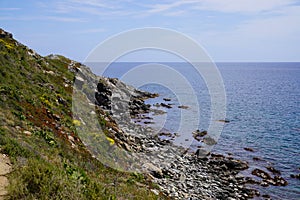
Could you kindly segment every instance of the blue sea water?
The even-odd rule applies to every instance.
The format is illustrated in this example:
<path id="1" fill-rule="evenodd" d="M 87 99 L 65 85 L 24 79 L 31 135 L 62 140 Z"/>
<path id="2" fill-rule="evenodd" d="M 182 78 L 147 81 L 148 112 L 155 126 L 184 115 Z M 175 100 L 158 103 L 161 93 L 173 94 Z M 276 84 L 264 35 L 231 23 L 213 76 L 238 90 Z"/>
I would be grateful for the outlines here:
<path id="1" fill-rule="evenodd" d="M 300 199 L 300 180 L 296 179 L 290 178 L 290 174 L 300 174 L 300 168 L 300 63 L 216 63 L 223 79 L 225 89 L 227 98 L 226 117 L 230 122 L 225 125 L 217 144 L 212 151 L 224 154 L 228 152 L 233 153 L 233 157 L 248 161 L 251 168 L 243 174 L 248 176 L 254 168 L 259 168 L 267 171 L 265 167 L 271 165 L 282 172 L 282 176 L 290 183 L 285 187 L 276 187 L 272 186 L 265 188 L 260 188 L 261 194 L 269 194 L 274 199 Z M 199 105 L 186 105 L 190 107 L 187 111 L 176 109 L 179 103 L 177 99 L 178 95 L 195 95 L 193 94 L 188 94 L 186 88 L 175 83 L 177 88 L 176 93 L 165 87 L 158 84 L 147 84 L 141 87 L 142 89 L 161 94 L 159 98 L 149 100 L 147 103 L 164 102 L 162 98 L 171 98 L 174 109 L 165 109 L 168 113 L 163 127 L 176 133 L 182 112 L 193 112 L 196 106 L 200 107 L 200 123 L 195 122 L 192 114 L 184 119 L 194 130 L 198 129 L 207 130 L 210 118 L 210 96 L 204 80 L 198 75 L 188 63 L 163 63 L 176 70 L 190 82 L 197 97 Z M 105 71 L 104 75 L 111 77 L 116 77 L 120 78 L 131 69 L 144 63 L 114 63 Z M 192 138 L 192 134 L 190 133 L 181 133 L 182 142 Z M 253 148 L 254 152 L 244 151 L 245 147 Z M 263 161 L 254 161 L 252 157 L 259 157 Z M 161 75 L 159 71 L 153 70 L 154 74 Z M 157 121 L 161 119 L 157 117 L 153 120 Z M 168 74 L 164 74 L 167 80 Z"/>

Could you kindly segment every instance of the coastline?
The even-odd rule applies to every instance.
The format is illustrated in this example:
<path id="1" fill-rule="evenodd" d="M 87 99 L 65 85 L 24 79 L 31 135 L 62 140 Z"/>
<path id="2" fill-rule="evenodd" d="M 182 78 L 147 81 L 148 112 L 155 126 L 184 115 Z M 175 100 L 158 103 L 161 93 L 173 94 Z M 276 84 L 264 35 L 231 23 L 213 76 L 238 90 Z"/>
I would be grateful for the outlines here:
<path id="1" fill-rule="evenodd" d="M 114 189 L 107 193 L 111 197 L 117 197 L 115 179 L 98 178 L 103 171 L 99 170 L 95 173 L 95 169 L 107 169 L 112 176 L 126 172 L 134 172 L 123 174 L 138 176 L 137 180 L 131 178 L 120 180 L 128 189 L 128 193 L 136 192 L 134 188 L 141 184 L 140 174 L 147 179 L 141 188 L 149 191 L 149 196 L 160 195 L 153 198 L 162 197 L 180 199 L 227 199 L 272 198 L 271 194 L 259 193 L 252 188 L 257 189 L 271 185 L 278 185 L 283 186 L 287 184 L 276 168 L 268 168 L 263 171 L 257 169 L 229 154 L 226 156 L 214 153 L 208 154 L 202 151 L 190 152 L 185 148 L 173 144 L 172 140 L 163 138 L 164 135 L 175 135 L 175 133 L 154 133 L 148 124 L 152 124 L 151 119 L 146 116 L 142 117 L 147 123 L 138 124 L 133 122 L 137 115 L 154 112 L 161 113 L 145 103 L 145 99 L 158 95 L 138 90 L 116 79 L 101 77 L 96 76 L 84 65 L 60 56 L 51 55 L 46 57 L 41 57 L 33 51 L 13 40 L 11 35 L 4 33 L 3 51 L 12 59 L 1 59 L 7 62 L 5 66 L 21 66 L 15 68 L 19 74 L 4 68 L 8 74 L 17 75 L 26 72 L 30 82 L 34 85 L 23 84 L 25 76 L 18 76 L 19 81 L 13 82 L 8 78 L 3 81 L 6 87 L 2 87 L 2 98 L 7 105 L 15 104 L 24 110 L 17 112 L 15 108 L 3 107 L 3 118 L 1 132 L 1 151 L 6 152 L 12 160 L 14 165 L 23 160 L 31 160 L 32 163 L 22 163 L 29 169 L 37 167 L 47 169 L 41 176 L 44 177 L 49 171 L 56 175 L 50 177 L 59 177 L 58 174 L 66 176 L 55 182 L 65 189 L 63 180 L 67 182 L 80 172 L 78 180 L 84 177 L 89 177 L 92 184 L 85 182 L 75 183 L 83 188 L 88 188 L 90 193 L 95 193 L 99 196 L 106 195 L 90 186 L 94 184 L 101 189 L 100 182 L 104 180 L 110 183 L 103 186 L 105 189 L 113 184 Z M 22 195 L 19 191 L 19 186 L 30 187 L 30 178 L 41 175 L 39 173 L 22 171 L 26 167 L 16 168 L 12 172 L 15 176 L 8 175 L 16 187 L 9 190 L 9 196 Z M 72 87 L 74 79 L 77 87 L 72 91 L 76 94 L 83 91 L 78 103 L 83 109 L 76 113 L 71 103 Z M 28 61 L 26 70 L 12 52 L 12 46 L 16 55 L 22 55 Z M 30 100 L 25 104 L 13 98 L 34 97 L 35 101 Z M 242 176 L 242 172 L 249 167 L 252 171 L 252 176 Z M 37 178 L 37 184 L 42 187 L 50 181 Z M 200 141 L 205 133 L 196 131 L 196 136 Z M 8 122 L 7 117 L 13 110 L 14 114 Z M 89 129 L 92 123 L 99 124 L 93 129 Z M 46 192 L 56 189 L 51 184 Z M 19 137 L 20 146 L 12 138 Z M 67 190 L 73 193 L 75 184 Z M 39 73 L 42 78 L 30 77 Z M 165 107 L 169 104 L 158 102 Z M 82 195 L 82 190 L 78 190 L 78 194 Z M 64 121 L 64 117 L 68 117 L 68 121 Z M 253 151 L 246 147 L 245 151 Z M 32 69 L 32 63 L 37 65 Z M 74 164 L 74 160 L 81 163 Z M 300 177 L 296 173 L 295 178 Z M 41 195 L 38 191 L 35 195 Z M 77 131 L 82 133 L 77 135 Z"/>
<path id="2" fill-rule="evenodd" d="M 262 178 L 262 181 L 257 181 L 250 177 L 243 177 L 240 172 L 249 168 L 248 163 L 234 158 L 230 156 L 204 152 L 200 149 L 195 152 L 189 152 L 188 149 L 175 145 L 169 140 L 162 139 L 158 134 L 154 134 L 152 129 L 145 123 L 141 123 L 143 119 L 151 122 L 151 118 L 144 117 L 145 113 L 154 112 L 150 105 L 146 105 L 144 100 L 150 98 L 156 97 L 157 94 L 141 91 L 129 86 L 114 78 L 106 78 L 98 77 L 100 79 L 96 94 L 109 94 L 104 97 L 96 101 L 96 107 L 100 106 L 105 112 L 110 114 L 109 124 L 106 128 L 113 131 L 108 134 L 115 141 L 117 146 L 129 153 L 125 159 L 136 163 L 134 166 L 125 166 L 131 170 L 143 173 L 153 182 L 159 186 L 159 190 L 151 189 L 156 194 L 162 193 L 167 196 L 176 199 L 250 199 L 261 195 L 259 191 L 250 186 L 254 184 L 264 187 L 269 184 L 274 185 L 285 185 L 287 184 L 282 177 L 260 176 L 260 171 L 255 175 Z M 120 113 L 124 113 L 124 107 L 130 110 L 127 117 L 121 116 Z M 269 194 L 262 194 L 263 198 L 268 198 Z"/>

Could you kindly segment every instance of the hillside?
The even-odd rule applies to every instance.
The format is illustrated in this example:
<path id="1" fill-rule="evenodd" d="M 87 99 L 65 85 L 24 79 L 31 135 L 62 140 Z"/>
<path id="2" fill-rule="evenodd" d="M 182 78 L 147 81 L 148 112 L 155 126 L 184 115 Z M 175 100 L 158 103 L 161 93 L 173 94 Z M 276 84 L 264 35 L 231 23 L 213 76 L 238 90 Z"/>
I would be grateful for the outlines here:
<path id="1" fill-rule="evenodd" d="M 216 143 L 209 135 L 207 131 L 197 131 L 193 133 L 196 140 L 200 142 L 196 151 L 172 144 L 176 133 L 155 133 L 151 127 L 144 125 L 152 122 L 148 112 L 163 113 L 150 105 L 145 104 L 145 99 L 154 97 L 158 95 L 136 89 L 114 78 L 101 77 L 94 75 L 87 66 L 59 55 L 51 55 L 43 57 L 14 39 L 12 35 L 0 28 L 0 199 L 134 199 L 249 199 L 261 196 L 259 187 L 276 186 L 285 186 L 289 183 L 273 168 L 267 168 L 273 175 L 259 169 L 254 169 L 251 174 L 257 177 L 243 177 L 240 172 L 252 167 L 245 161 L 236 160 L 231 154 L 223 155 L 208 152 L 202 145 L 212 145 Z M 253 151 L 250 147 L 246 151 Z"/>
<path id="2" fill-rule="evenodd" d="M 59 55 L 43 57 L 14 39 L 11 34 L 0 29 L 0 150 L 2 154 L 8 155 L 12 164 L 12 170 L 8 175 L 9 183 L 7 196 L 2 196 L 8 199 L 129 199 L 156 199 L 164 197 L 155 195 L 151 190 L 158 188 L 143 174 L 121 172 L 104 165 L 95 158 L 83 143 L 76 129 L 83 122 L 72 115 L 72 106 L 73 84 L 75 80 L 82 80 L 75 77 L 80 68 L 88 72 L 88 68 L 74 61 Z M 101 97 L 97 106 L 97 114 L 103 129 L 107 135 L 103 142 L 108 148 L 112 142 L 119 146 L 127 146 L 126 142 L 107 131 L 117 127 L 114 121 L 105 114 L 105 102 L 100 102 Z M 99 81 L 105 85 L 113 80 L 103 78 Z M 144 105 L 141 96 L 140 98 L 136 90 L 136 101 Z M 98 81 L 96 75 L 90 75 L 89 79 Z M 147 95 L 147 93 L 138 93 L 142 95 Z"/>

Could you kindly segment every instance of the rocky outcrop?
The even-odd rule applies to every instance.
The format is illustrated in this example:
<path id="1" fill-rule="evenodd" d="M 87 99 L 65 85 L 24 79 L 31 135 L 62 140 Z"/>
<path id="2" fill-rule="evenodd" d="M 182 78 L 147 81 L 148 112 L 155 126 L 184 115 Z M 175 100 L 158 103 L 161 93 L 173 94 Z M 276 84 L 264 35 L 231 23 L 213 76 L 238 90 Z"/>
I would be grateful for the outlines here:
<path id="1" fill-rule="evenodd" d="M 13 35 L 11 33 L 7 32 L 2 29 L 0 29 L 0 38 L 13 38 Z"/>
<path id="2" fill-rule="evenodd" d="M 3 199 L 4 196 L 7 195 L 7 187 L 9 184 L 9 182 L 6 176 L 10 173 L 11 169 L 12 170 L 10 161 L 8 157 L 4 154 L 0 154 L 0 200 Z"/>
<path id="3" fill-rule="evenodd" d="M 276 175 L 273 178 L 271 175 L 264 171 L 257 168 L 252 171 L 252 174 L 261 178 L 262 178 L 261 186 L 268 186 L 269 184 L 275 186 L 284 186 L 288 185 L 288 183 L 283 177 Z"/>

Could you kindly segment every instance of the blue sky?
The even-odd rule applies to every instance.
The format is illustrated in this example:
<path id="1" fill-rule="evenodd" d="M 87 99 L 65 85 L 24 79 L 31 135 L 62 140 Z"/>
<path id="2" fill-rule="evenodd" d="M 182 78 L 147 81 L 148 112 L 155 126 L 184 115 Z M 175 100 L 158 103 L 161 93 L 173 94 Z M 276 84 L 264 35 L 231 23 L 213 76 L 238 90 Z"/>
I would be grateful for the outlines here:
<path id="1" fill-rule="evenodd" d="M 51 1 L 13 0 L 0 0 L 0 27 L 14 34 L 17 39 L 42 55 L 55 54 L 62 54 L 78 61 L 83 61 L 90 51 L 101 42 L 113 35 L 129 29 L 148 27 L 158 27 L 172 29 L 188 35 L 204 47 L 214 61 L 300 61 L 300 0 L 185 0 L 161 1 L 116 0 L 112 1 L 108 0 L 55 0 Z M 128 60 L 137 58 L 133 56 Z"/>

